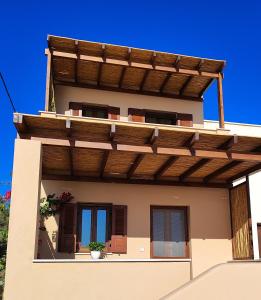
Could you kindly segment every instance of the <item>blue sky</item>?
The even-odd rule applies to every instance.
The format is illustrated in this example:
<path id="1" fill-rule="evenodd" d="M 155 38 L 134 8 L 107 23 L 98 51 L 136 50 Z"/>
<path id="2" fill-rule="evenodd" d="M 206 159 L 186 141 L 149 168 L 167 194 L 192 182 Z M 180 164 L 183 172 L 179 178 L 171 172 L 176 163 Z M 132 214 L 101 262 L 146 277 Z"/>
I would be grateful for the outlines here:
<path id="1" fill-rule="evenodd" d="M 224 85 L 225 120 L 229 121 L 261 124 L 260 78 L 261 62 L 260 56 L 261 40 L 261 1 L 189 1 L 133 1 L 129 2 L 115 1 L 47 1 L 2 1 L 0 12 L 0 69 L 5 78 L 16 107 L 17 111 L 27 113 L 36 113 L 44 107 L 46 60 L 44 53 L 47 35 L 50 34 L 131 46 L 190 55 L 227 60 Z M 1 103 L 0 116 L 0 181 L 11 181 L 11 176 L 14 138 L 16 133 L 12 123 L 12 111 L 2 85 L 0 85 L 0 99 Z M 205 119 L 217 119 L 216 89 L 213 85 L 206 94 L 205 108 Z M 0 193 L 4 193 L 10 187 L 6 186 L 0 186 Z"/>

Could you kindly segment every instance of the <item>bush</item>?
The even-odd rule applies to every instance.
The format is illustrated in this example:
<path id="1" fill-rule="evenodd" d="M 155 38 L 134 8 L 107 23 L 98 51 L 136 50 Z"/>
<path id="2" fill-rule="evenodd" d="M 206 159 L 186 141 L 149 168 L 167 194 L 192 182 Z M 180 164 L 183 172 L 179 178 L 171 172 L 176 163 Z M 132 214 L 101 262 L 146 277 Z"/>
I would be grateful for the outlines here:
<path id="1" fill-rule="evenodd" d="M 2 299 L 2 297 L 4 286 L 5 273 L 6 259 L 6 253 L 7 245 L 8 231 L 9 211 L 9 204 L 10 196 L 9 199 L 7 195 L 4 197 L 0 196 L 0 299 Z"/>

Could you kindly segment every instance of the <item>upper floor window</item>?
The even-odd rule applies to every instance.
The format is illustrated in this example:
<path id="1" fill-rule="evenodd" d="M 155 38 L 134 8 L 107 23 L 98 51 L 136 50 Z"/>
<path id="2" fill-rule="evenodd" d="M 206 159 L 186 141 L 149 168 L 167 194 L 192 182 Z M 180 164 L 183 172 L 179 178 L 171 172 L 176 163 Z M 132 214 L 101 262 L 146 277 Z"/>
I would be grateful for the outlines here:
<path id="1" fill-rule="evenodd" d="M 149 112 L 145 112 L 145 121 L 146 123 L 163 124 L 172 125 L 176 125 L 177 121 L 177 114 L 175 113 L 154 112 L 147 111 Z"/>
<path id="2" fill-rule="evenodd" d="M 129 107 L 128 112 L 129 120 L 135 122 L 151 123 L 155 124 L 159 124 L 174 125 L 192 127 L 193 125 L 193 115 L 191 114 L 174 112 L 158 111 L 144 109 L 130 108 Z"/>
<path id="3" fill-rule="evenodd" d="M 75 102 L 70 102 L 69 104 L 69 108 L 73 116 L 79 116 L 95 118 L 110 119 L 119 120 L 120 116 L 120 108 L 118 107 L 114 107 L 106 105 L 98 105 L 85 103 Z"/>
<path id="4" fill-rule="evenodd" d="M 108 108 L 96 106 L 84 106 L 83 104 L 82 111 L 82 116 L 96 118 L 102 118 L 107 119 L 108 117 Z"/>

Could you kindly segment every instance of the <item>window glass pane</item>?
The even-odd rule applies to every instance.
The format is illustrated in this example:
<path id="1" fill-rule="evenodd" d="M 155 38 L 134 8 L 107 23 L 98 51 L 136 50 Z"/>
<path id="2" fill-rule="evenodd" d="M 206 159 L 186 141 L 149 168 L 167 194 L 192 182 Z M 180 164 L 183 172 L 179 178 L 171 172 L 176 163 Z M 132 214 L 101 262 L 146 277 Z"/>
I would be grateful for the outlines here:
<path id="1" fill-rule="evenodd" d="M 83 110 L 82 114 L 84 115 L 82 116 L 89 117 L 93 117 L 93 111 L 89 109 L 85 109 L 87 110 Z"/>
<path id="2" fill-rule="evenodd" d="M 164 214 L 164 210 L 158 209 L 153 209 L 153 242 L 154 256 L 165 256 L 164 253 L 164 243 L 165 238 L 164 229 L 164 222 L 165 218 Z"/>
<path id="3" fill-rule="evenodd" d="M 97 110 L 97 118 L 107 118 L 107 113 L 103 110 Z"/>
<path id="4" fill-rule="evenodd" d="M 97 212 L 97 241 L 105 243 L 106 241 L 106 225 L 107 221 L 106 210 L 104 209 L 98 209 Z"/>
<path id="5" fill-rule="evenodd" d="M 180 257 L 184 257 L 186 255 L 185 250 L 185 220 L 184 211 L 182 210 L 173 210 L 169 212 L 170 214 L 170 243 L 169 249 L 170 251 L 170 256 Z"/>
<path id="6" fill-rule="evenodd" d="M 155 208 L 152 215 L 153 219 L 153 252 L 154 256 L 165 257 L 182 257 L 186 256 L 186 246 L 185 223 L 185 214 L 184 210 L 173 209 Z"/>
<path id="7" fill-rule="evenodd" d="M 82 212 L 82 216 L 81 233 L 81 247 L 87 247 L 89 244 L 91 240 L 91 217 L 92 211 L 89 209 L 83 209 Z"/>

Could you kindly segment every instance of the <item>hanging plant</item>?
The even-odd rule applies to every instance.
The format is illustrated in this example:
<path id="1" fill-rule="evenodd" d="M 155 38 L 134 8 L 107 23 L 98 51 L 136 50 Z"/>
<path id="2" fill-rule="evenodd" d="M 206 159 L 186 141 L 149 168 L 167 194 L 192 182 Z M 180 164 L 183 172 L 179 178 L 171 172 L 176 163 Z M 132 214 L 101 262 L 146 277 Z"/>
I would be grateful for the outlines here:
<path id="1" fill-rule="evenodd" d="M 70 202 L 74 197 L 68 192 L 63 192 L 59 197 L 55 196 L 55 194 L 48 195 L 46 198 L 41 198 L 40 207 L 40 215 L 44 220 L 44 218 L 48 218 L 50 216 L 55 216 L 57 212 L 58 213 L 60 209 L 62 204 Z"/>

